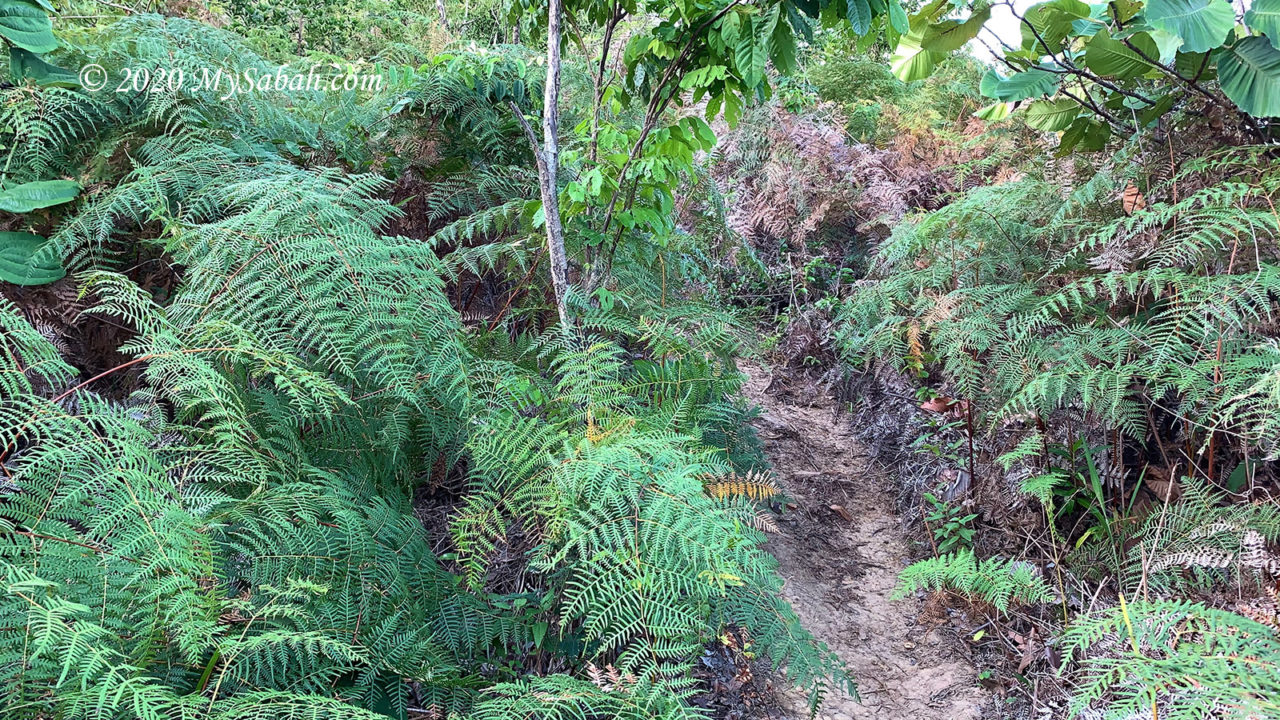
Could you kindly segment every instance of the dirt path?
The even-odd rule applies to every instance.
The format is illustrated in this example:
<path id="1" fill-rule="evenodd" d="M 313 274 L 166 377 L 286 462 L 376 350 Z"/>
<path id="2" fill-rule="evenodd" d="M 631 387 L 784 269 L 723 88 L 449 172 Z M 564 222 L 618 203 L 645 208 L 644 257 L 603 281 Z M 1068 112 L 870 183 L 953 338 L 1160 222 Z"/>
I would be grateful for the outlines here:
<path id="1" fill-rule="evenodd" d="M 907 562 L 907 543 L 891 505 L 892 493 L 845 428 L 846 420 L 836 416 L 837 402 L 820 390 L 795 394 L 768 388 L 768 373 L 748 367 L 747 395 L 763 409 L 756 426 L 776 473 L 797 507 L 781 517 L 781 533 L 769 540 L 787 582 L 783 592 L 809 629 L 843 658 L 855 675 L 863 701 L 840 697 L 830 698 L 817 716 L 826 720 L 874 718 L 888 720 L 977 720 L 990 697 L 977 684 L 974 669 L 954 654 L 952 642 L 917 621 L 921 609 L 918 600 L 890 601 L 897 573 Z M 785 712 L 798 719 L 808 716 L 805 697 L 784 694 L 780 700 Z"/>

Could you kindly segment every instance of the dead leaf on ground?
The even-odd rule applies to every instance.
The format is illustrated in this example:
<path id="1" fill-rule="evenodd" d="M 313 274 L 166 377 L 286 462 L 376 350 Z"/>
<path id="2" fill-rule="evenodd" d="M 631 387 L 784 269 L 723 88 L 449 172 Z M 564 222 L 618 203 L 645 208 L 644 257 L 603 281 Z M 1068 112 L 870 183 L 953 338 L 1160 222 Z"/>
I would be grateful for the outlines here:
<path id="1" fill-rule="evenodd" d="M 846 522 L 852 522 L 854 518 L 851 512 L 842 505 L 833 504 L 828 507 L 841 516 Z"/>
<path id="2" fill-rule="evenodd" d="M 1173 477 L 1171 472 L 1166 468 L 1158 466 L 1148 466 L 1142 478 L 1144 483 L 1156 496 L 1161 501 L 1174 501 L 1180 498 L 1182 494 L 1180 483 Z"/>
<path id="3" fill-rule="evenodd" d="M 1122 207 L 1126 215 L 1132 215 L 1136 212 L 1146 208 L 1146 202 L 1145 198 L 1134 183 L 1130 182 L 1123 192 L 1122 199 Z"/>
<path id="4" fill-rule="evenodd" d="M 939 395 L 921 403 L 920 408 L 927 411 L 938 412 L 947 412 L 957 401 L 951 398 Z"/>

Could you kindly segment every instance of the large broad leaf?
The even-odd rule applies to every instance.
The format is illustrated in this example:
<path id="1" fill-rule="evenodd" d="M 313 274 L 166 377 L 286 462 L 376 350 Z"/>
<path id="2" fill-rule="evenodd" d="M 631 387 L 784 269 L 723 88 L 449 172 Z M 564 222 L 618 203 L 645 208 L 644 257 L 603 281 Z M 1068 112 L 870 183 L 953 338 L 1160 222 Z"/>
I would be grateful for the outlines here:
<path id="1" fill-rule="evenodd" d="M 904 82 L 911 82 L 927 78 L 944 56 L 939 53 L 932 52 L 923 48 L 922 43 L 928 24 L 927 19 L 913 19 L 910 32 L 901 37 L 890 62 L 893 74 Z"/>
<path id="2" fill-rule="evenodd" d="M 1001 121 L 1009 117 L 1013 109 L 1013 103 L 997 102 L 983 107 L 974 112 L 974 116 L 980 119 L 990 122 L 996 122 Z"/>
<path id="3" fill-rule="evenodd" d="M 40 285 L 53 282 L 65 276 L 65 270 L 57 263 L 47 259 L 39 252 L 46 241 L 43 237 L 29 233 L 15 232 L 0 232 L 0 280 L 17 285 Z"/>
<path id="4" fill-rule="evenodd" d="M 742 19 L 742 14 L 736 12 L 728 12 L 720 22 L 720 33 L 723 41 L 729 46 L 736 48 L 738 42 L 740 38 L 740 34 Z"/>
<path id="5" fill-rule="evenodd" d="M 1280 49 L 1280 0 L 1254 0 L 1248 11 L 1244 15 L 1245 23 L 1252 29 L 1265 34 L 1275 48 Z"/>
<path id="6" fill-rule="evenodd" d="M 25 0 L 0 0 L 0 35 L 14 45 L 32 52 L 41 53 L 48 52 L 58 47 L 58 42 L 52 33 L 52 24 L 46 11 L 36 4 Z"/>
<path id="7" fill-rule="evenodd" d="M 62 180 L 32 182 L 10 187 L 0 191 L 0 211 L 15 213 L 23 213 L 68 202 L 76 197 L 81 187 L 75 182 Z"/>
<path id="8" fill-rule="evenodd" d="M 1025 120 L 1028 125 L 1034 128 L 1049 132 L 1058 132 L 1068 128 L 1080 113 L 1080 105 L 1069 97 L 1056 100 L 1037 101 L 1031 104 L 1026 111 Z"/>
<path id="9" fill-rule="evenodd" d="M 1235 13 L 1228 0 L 1149 0 L 1145 13 L 1146 20 L 1153 26 L 1180 37 L 1183 41 L 1182 50 L 1190 52 L 1204 52 L 1223 45 L 1228 33 L 1235 27 Z"/>
<path id="10" fill-rule="evenodd" d="M 1007 102 L 1016 102 L 1032 98 L 1047 96 L 1056 92 L 1060 81 L 1059 76 L 1044 70 L 1033 68 L 1015 74 L 1008 78 L 1003 78 L 992 69 L 988 70 L 981 80 L 980 90 L 983 95 L 992 99 Z"/>
<path id="11" fill-rule="evenodd" d="M 989 6 L 972 13 L 967 20 L 947 20 L 927 26 L 921 44 L 924 50 L 939 53 L 949 53 L 959 50 L 971 40 L 976 37 L 992 14 Z"/>
<path id="12" fill-rule="evenodd" d="M 1154 40 L 1145 33 L 1138 33 L 1127 40 L 1142 53 L 1136 52 L 1122 41 L 1112 38 L 1108 30 L 1102 29 L 1090 40 L 1085 49 L 1085 64 L 1088 69 L 1102 76 L 1124 79 L 1135 77 L 1153 69 L 1153 65 L 1142 57 L 1155 59 L 1159 57 L 1159 50 Z"/>
<path id="13" fill-rule="evenodd" d="M 1024 22 L 1020 24 L 1023 48 L 1041 52 L 1057 53 L 1062 50 L 1065 37 L 1076 33 L 1074 26 L 1076 22 L 1090 17 L 1090 7 L 1079 0 L 1051 0 L 1050 2 L 1040 3 L 1029 8 L 1024 15 Z"/>
<path id="14" fill-rule="evenodd" d="M 48 87 L 77 88 L 81 86 L 76 74 L 45 62 L 38 55 L 12 45 L 10 49 L 10 71 L 11 79 L 16 83 L 20 83 L 25 80 L 30 80 L 41 86 Z"/>
<path id="15" fill-rule="evenodd" d="M 1217 60 L 1219 83 L 1222 90 L 1241 110 L 1256 117 L 1280 117 L 1280 53 L 1266 38 L 1254 36 L 1240 40 L 1230 48 L 1220 51 Z"/>

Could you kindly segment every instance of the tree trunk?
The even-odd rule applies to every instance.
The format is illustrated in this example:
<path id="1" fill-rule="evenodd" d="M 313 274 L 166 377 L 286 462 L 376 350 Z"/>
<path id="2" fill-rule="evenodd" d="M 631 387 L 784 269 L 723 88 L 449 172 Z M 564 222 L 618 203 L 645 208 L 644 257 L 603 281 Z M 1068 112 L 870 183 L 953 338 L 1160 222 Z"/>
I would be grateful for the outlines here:
<path id="1" fill-rule="evenodd" d="M 566 328 L 571 326 L 567 308 L 568 263 L 565 250 L 563 229 L 558 202 L 557 176 L 559 155 L 558 138 L 558 104 L 561 80 L 560 32 L 561 0 L 549 0 L 547 35 L 547 66 L 543 108 L 543 135 L 541 152 L 534 148 L 537 160 L 541 197 L 543 205 L 553 290 L 560 322 Z"/>
<path id="2" fill-rule="evenodd" d="M 442 28 L 444 29 L 447 34 L 450 30 L 447 18 L 445 0 L 436 0 L 436 4 Z"/>
<path id="3" fill-rule="evenodd" d="M 516 102 L 508 100 L 508 104 L 528 139 L 535 159 L 544 214 L 550 270 L 557 311 L 561 325 L 565 328 L 573 326 L 567 309 L 568 265 L 565 249 L 563 228 L 558 202 L 557 174 L 559 153 L 558 142 L 558 105 L 561 69 L 560 46 L 560 26 L 561 0 L 549 0 L 547 70 L 544 97 L 542 137 L 541 144 Z"/>

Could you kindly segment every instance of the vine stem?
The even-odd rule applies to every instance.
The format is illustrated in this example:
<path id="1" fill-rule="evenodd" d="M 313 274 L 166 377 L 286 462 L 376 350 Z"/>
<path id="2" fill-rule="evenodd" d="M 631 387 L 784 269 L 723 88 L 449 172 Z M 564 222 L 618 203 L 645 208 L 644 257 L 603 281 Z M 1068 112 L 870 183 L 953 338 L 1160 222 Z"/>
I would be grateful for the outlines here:
<path id="1" fill-rule="evenodd" d="M 173 356 L 217 351 L 234 352 L 236 348 L 228 347 L 210 347 L 189 349 L 163 353 L 146 354 L 127 362 L 109 369 L 74 386 L 53 399 L 52 403 L 57 404 L 75 392 L 104 377 L 142 362 L 154 359 Z"/>
<path id="2" fill-rule="evenodd" d="M 179 355 L 221 351 L 233 352 L 237 349 L 230 347 L 210 347 L 206 348 L 195 348 L 170 352 L 146 354 L 125 363 L 118 365 L 100 373 L 74 386 L 52 399 L 51 403 L 56 405 L 77 391 L 104 377 L 142 362 L 154 359 Z M 0 461 L 7 457 L 9 449 L 15 446 L 11 444 L 0 449 Z M 35 420 L 34 415 L 25 422 L 21 429 L 25 429 L 26 425 Z"/>

